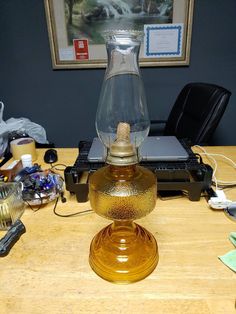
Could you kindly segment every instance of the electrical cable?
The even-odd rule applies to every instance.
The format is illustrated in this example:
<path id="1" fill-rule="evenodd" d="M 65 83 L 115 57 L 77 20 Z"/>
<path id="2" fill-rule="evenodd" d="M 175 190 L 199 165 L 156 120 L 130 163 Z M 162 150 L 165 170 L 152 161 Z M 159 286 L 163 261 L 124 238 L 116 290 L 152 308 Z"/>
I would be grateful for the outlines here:
<path id="1" fill-rule="evenodd" d="M 51 169 L 54 169 L 58 171 L 64 171 L 67 166 L 67 165 L 60 163 L 53 165 L 53 163 L 49 164 L 51 165 Z M 59 166 L 60 166 L 65 167 L 63 169 L 59 168 L 55 168 Z"/>
<path id="2" fill-rule="evenodd" d="M 56 211 L 57 206 L 59 198 L 60 197 L 57 197 L 54 205 L 53 212 L 56 216 L 67 218 L 68 217 L 73 217 L 88 213 L 95 212 L 92 210 L 86 210 L 74 213 L 64 215 L 57 212 Z M 43 203 L 42 198 L 40 195 L 41 194 L 38 194 L 41 202 L 39 206 L 35 209 L 31 206 L 29 202 L 25 200 L 24 201 L 30 208 L 33 212 L 37 212 L 41 207 Z M 66 199 L 61 192 L 61 198 L 63 204 L 66 200 Z"/>
<path id="3" fill-rule="evenodd" d="M 202 150 L 202 152 L 198 154 L 200 155 L 204 155 L 212 161 L 214 165 L 213 167 L 213 171 L 212 180 L 217 190 L 219 188 L 223 189 L 227 187 L 232 187 L 236 186 L 236 181 L 228 181 L 220 180 L 216 178 L 216 173 L 218 166 L 216 159 L 213 157 L 218 157 L 222 158 L 226 160 L 236 169 L 236 164 L 233 160 L 222 154 L 214 153 L 208 153 L 202 146 L 198 145 L 194 145 L 194 147 L 196 147 Z"/>
<path id="4" fill-rule="evenodd" d="M 40 192 L 39 194 L 36 190 L 35 193 L 36 194 L 39 196 L 40 202 L 39 206 L 35 209 L 32 207 L 30 203 L 26 200 L 23 201 L 29 206 L 32 211 L 36 212 L 42 207 L 43 203 L 42 196 L 41 198 Z"/>
<path id="5" fill-rule="evenodd" d="M 61 214 L 57 212 L 56 211 L 57 206 L 59 198 L 60 197 L 57 197 L 54 205 L 53 212 L 56 216 L 63 217 L 63 218 L 72 217 L 79 216 L 83 214 L 94 212 L 93 210 L 86 210 L 74 213 L 68 214 Z"/>
<path id="6" fill-rule="evenodd" d="M 95 211 L 91 210 L 86 210 L 69 214 L 61 214 L 56 211 L 57 206 L 59 198 L 59 196 L 55 199 L 55 203 L 53 208 L 53 212 L 56 216 L 63 217 L 63 218 L 79 216 L 87 213 L 91 213 Z M 35 193 L 39 196 L 40 200 L 40 204 L 39 204 L 38 208 L 34 209 L 30 204 L 29 202 L 25 200 L 25 203 L 29 206 L 31 210 L 35 212 L 39 210 L 43 204 L 43 200 L 40 194 L 36 190 Z M 59 163 L 54 165 L 51 162 L 51 169 L 54 169 L 60 171 L 64 171 L 64 169 L 57 168 L 55 167 L 62 166 L 66 168 L 67 166 L 64 164 Z M 66 202 L 66 198 L 64 197 L 64 193 L 63 190 L 60 194 L 61 199 L 62 203 L 64 203 Z M 63 181 L 65 180 L 60 176 Z"/>
<path id="7" fill-rule="evenodd" d="M 86 210 L 74 213 L 63 215 L 65 214 L 61 214 L 57 212 L 56 211 L 57 206 L 59 198 L 60 197 L 57 197 L 55 203 L 53 210 L 53 213 L 58 216 L 61 217 L 67 218 L 68 217 L 73 217 L 88 213 L 95 212 L 92 210 Z M 64 171 L 64 169 L 57 168 L 58 166 L 62 166 L 66 168 L 67 166 L 67 165 L 60 163 L 53 165 L 52 163 L 51 165 L 51 169 L 54 169 L 60 171 Z M 66 201 L 66 197 L 65 199 L 64 194 L 62 191 L 60 194 L 62 203 L 65 203 Z M 63 177 L 62 180 L 64 181 Z"/>

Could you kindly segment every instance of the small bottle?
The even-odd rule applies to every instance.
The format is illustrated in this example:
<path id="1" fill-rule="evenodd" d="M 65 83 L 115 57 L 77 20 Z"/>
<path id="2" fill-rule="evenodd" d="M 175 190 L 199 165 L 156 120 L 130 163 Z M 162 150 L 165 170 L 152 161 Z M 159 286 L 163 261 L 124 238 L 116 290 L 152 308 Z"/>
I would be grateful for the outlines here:
<path id="1" fill-rule="evenodd" d="M 23 168 L 30 167 L 34 166 L 32 164 L 32 155 L 30 154 L 25 154 L 21 156 L 21 159 Z"/>

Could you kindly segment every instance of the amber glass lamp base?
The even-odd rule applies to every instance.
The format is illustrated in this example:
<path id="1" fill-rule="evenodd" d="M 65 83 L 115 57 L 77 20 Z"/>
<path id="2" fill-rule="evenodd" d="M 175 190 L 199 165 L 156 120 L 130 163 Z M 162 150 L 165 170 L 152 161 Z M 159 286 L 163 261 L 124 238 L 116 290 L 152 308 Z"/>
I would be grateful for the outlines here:
<path id="1" fill-rule="evenodd" d="M 103 229 L 93 238 L 90 248 L 90 254 L 89 261 L 92 268 L 99 276 L 106 280 L 119 284 L 126 284 L 138 281 L 149 275 L 155 268 L 159 260 L 157 243 L 153 235 L 144 228 L 137 224 L 132 222 L 118 222 L 116 221 Z"/>

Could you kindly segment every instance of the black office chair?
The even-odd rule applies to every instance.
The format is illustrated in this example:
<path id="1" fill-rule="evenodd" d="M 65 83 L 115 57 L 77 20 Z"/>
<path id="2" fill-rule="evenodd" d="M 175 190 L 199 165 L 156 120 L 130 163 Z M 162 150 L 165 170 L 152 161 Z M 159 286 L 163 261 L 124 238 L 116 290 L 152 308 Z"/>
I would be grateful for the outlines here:
<path id="1" fill-rule="evenodd" d="M 207 144 L 214 132 L 225 110 L 231 96 L 231 92 L 224 88 L 216 85 L 205 83 L 188 83 L 182 90 L 178 96 L 167 120 L 168 121 L 160 120 L 151 120 L 150 136 L 159 135 L 157 126 L 161 123 L 165 124 L 163 135 L 174 135 L 180 139 L 188 139 L 193 144 Z"/>

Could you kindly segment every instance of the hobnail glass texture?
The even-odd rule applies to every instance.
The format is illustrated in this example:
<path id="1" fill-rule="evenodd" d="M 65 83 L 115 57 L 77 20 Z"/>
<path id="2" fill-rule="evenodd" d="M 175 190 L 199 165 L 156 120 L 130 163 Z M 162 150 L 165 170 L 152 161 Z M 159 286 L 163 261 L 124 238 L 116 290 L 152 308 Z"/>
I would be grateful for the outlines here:
<path id="1" fill-rule="evenodd" d="M 0 229 L 3 230 L 7 230 L 16 220 L 20 218 L 24 211 L 24 202 L 22 198 L 22 184 L 20 183 L 11 182 L 7 183 L 0 183 Z"/>

